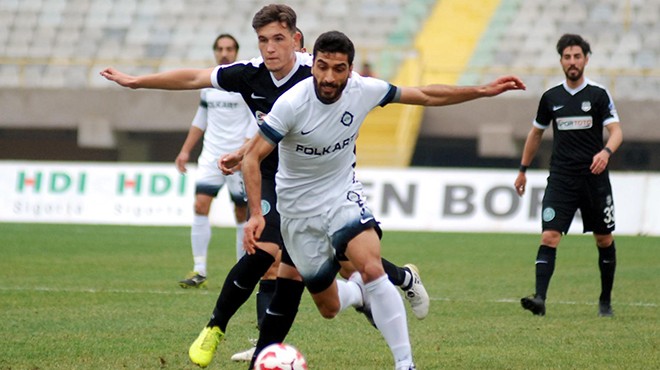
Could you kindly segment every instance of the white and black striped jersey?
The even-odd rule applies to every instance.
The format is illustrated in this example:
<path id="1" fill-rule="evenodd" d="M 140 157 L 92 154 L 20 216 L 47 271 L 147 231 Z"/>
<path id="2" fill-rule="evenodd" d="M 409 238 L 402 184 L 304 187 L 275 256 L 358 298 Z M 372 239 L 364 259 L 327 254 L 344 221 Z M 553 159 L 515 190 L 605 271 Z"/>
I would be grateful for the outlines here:
<path id="1" fill-rule="evenodd" d="M 355 143 L 360 127 L 369 111 L 378 105 L 383 106 L 393 101 L 397 95 L 397 88 L 383 80 L 362 77 L 354 72 L 349 79 L 340 99 L 332 104 L 325 104 L 318 100 L 315 93 L 313 78 L 309 78 L 301 82 L 280 97 L 264 120 L 260 127 L 261 133 L 265 138 L 279 147 L 280 165 L 276 178 L 276 188 L 278 199 L 277 209 L 282 215 L 291 218 L 308 217 L 326 212 L 338 198 L 344 196 L 354 181 Z"/>
<path id="2" fill-rule="evenodd" d="M 269 113 L 277 99 L 285 92 L 298 83 L 311 75 L 312 55 L 305 53 L 296 53 L 296 63 L 289 74 L 280 80 L 276 80 L 267 69 L 261 57 L 216 67 L 211 76 L 211 81 L 214 87 L 222 90 L 240 93 L 255 117 L 259 120 L 264 115 Z M 262 177 L 274 178 L 278 164 L 278 154 L 275 149 L 269 156 L 262 161 L 261 167 Z"/>
<path id="3" fill-rule="evenodd" d="M 585 78 L 585 83 L 575 89 L 568 88 L 566 81 L 546 91 L 541 97 L 536 117 L 533 123 L 536 128 L 547 129 L 551 124 L 553 128 L 553 148 L 549 171 L 566 174 L 589 174 L 593 156 L 604 148 L 603 128 L 610 123 L 619 122 L 619 118 L 613 101 L 608 91 L 603 87 Z"/>

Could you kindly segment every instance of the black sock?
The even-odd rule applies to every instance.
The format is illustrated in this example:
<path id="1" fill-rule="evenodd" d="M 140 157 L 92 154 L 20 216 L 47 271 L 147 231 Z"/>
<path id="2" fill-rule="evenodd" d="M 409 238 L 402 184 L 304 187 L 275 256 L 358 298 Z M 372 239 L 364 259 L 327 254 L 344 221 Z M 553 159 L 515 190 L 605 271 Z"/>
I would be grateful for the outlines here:
<path id="1" fill-rule="evenodd" d="M 616 252 L 614 240 L 609 247 L 598 247 L 599 255 L 599 266 L 601 277 L 601 294 L 599 299 L 600 301 L 609 303 L 611 300 L 611 293 L 613 286 L 614 278 L 616 267 Z"/>
<path id="2" fill-rule="evenodd" d="M 275 260 L 269 253 L 256 248 L 256 253 L 251 255 L 246 254 L 238 261 L 230 271 L 225 279 L 223 286 L 215 305 L 212 316 L 207 326 L 218 326 L 225 333 L 228 322 L 235 313 L 250 296 L 259 280 L 265 273 Z"/>
<path id="3" fill-rule="evenodd" d="M 383 267 L 385 272 L 388 276 L 388 278 L 393 285 L 397 286 L 401 286 L 404 284 L 406 276 L 406 270 L 403 268 L 398 266 L 383 258 L 381 258 Z"/>
<path id="4" fill-rule="evenodd" d="M 544 300 L 545 300 L 550 281 L 554 271 L 556 255 L 556 249 L 545 245 L 540 245 L 537 255 L 535 264 L 536 270 L 536 296 L 540 296 Z"/>
<path id="5" fill-rule="evenodd" d="M 304 288 L 304 284 L 302 282 L 290 279 L 278 278 L 276 284 L 276 289 L 266 314 L 262 322 L 256 349 L 251 362 L 249 369 L 253 369 L 256 358 L 261 350 L 271 344 L 283 342 L 291 327 L 296 316 Z"/>
<path id="6" fill-rule="evenodd" d="M 276 280 L 272 279 L 264 280 L 262 279 L 259 284 L 259 290 L 256 296 L 256 302 L 257 322 L 258 328 L 261 328 L 262 323 L 268 307 L 271 301 L 275 291 L 276 285 Z"/>

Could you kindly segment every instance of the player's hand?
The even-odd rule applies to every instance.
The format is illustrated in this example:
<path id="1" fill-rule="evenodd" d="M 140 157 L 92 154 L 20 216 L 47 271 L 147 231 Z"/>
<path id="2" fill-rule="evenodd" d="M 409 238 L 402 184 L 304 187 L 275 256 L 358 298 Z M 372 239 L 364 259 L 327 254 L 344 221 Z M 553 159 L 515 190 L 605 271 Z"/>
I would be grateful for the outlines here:
<path id="1" fill-rule="evenodd" d="M 265 227 L 265 218 L 261 215 L 251 215 L 244 227 L 244 234 L 243 247 L 247 254 L 254 254 L 257 246 L 256 244 L 259 240 L 262 233 Z"/>
<path id="2" fill-rule="evenodd" d="M 514 184 L 515 189 L 518 195 L 521 196 L 525 193 L 527 180 L 526 179 L 526 174 L 522 172 L 519 172 Z"/>
<path id="3" fill-rule="evenodd" d="M 186 165 L 189 160 L 189 153 L 182 152 L 181 151 L 175 160 L 175 164 L 177 169 L 180 173 L 184 174 L 187 172 Z"/>
<path id="4" fill-rule="evenodd" d="M 521 79 L 515 76 L 509 75 L 511 76 L 504 76 L 500 77 L 494 81 L 489 84 L 485 86 L 485 96 L 495 96 L 507 91 L 512 90 L 526 90 L 526 86 Z"/>
<path id="5" fill-rule="evenodd" d="M 230 175 L 235 173 L 235 172 L 240 170 L 240 165 L 243 156 L 237 152 L 232 152 L 234 153 L 225 154 L 221 156 L 217 163 L 218 168 L 226 175 Z"/>
<path id="6" fill-rule="evenodd" d="M 590 167 L 591 172 L 596 175 L 601 174 L 606 169 L 609 162 L 610 155 L 604 150 L 602 150 L 593 156 L 592 163 Z"/>
<path id="7" fill-rule="evenodd" d="M 137 88 L 136 83 L 136 77 L 132 76 L 119 71 L 111 67 L 109 67 L 100 72 L 100 75 L 109 80 L 115 82 L 120 85 L 126 87 L 133 88 L 133 89 Z"/>

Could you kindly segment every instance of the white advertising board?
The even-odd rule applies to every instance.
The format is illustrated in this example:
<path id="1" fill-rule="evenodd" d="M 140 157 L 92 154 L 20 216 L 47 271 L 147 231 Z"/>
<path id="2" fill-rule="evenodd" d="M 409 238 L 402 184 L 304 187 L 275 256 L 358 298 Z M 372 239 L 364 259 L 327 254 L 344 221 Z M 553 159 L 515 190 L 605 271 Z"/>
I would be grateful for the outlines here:
<path id="1" fill-rule="evenodd" d="M 190 166 L 188 175 L 180 175 L 172 164 L 94 163 L 10 161 L 0 161 L 0 222 L 96 223 L 100 224 L 155 225 L 190 225 L 193 212 L 195 166 Z M 517 174 L 516 170 L 392 169 L 358 169 L 357 176 L 365 185 L 368 204 L 385 230 L 401 230 L 540 233 L 541 201 L 548 171 L 529 171 L 527 191 L 523 197 L 517 197 L 512 185 Z M 660 235 L 660 173 L 611 173 L 616 211 L 616 233 L 634 235 Z M 220 226 L 234 226 L 232 205 L 224 188 L 212 206 L 211 223 Z M 570 233 L 582 233 L 581 221 L 578 214 L 571 228 Z"/>

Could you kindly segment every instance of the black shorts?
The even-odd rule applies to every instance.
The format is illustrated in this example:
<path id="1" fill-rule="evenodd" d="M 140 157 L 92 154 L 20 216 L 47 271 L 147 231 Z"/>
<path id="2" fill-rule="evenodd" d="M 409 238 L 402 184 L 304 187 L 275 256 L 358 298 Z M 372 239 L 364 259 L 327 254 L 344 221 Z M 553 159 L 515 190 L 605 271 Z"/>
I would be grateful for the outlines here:
<path id="1" fill-rule="evenodd" d="M 597 234 L 608 234 L 615 230 L 614 207 L 611 185 L 609 179 L 609 175 L 607 170 L 599 175 L 589 175 L 573 176 L 559 174 L 551 172 L 547 180 L 547 185 L 542 202 L 542 230 L 557 230 L 566 235 L 578 208 L 581 213 L 583 225 L 583 232 L 593 232 Z"/>
<path id="2" fill-rule="evenodd" d="M 277 244 L 282 248 L 283 246 L 283 241 L 280 228 L 280 216 L 276 208 L 277 201 L 275 189 L 275 179 L 262 178 L 261 195 L 261 206 L 263 215 L 265 219 L 265 227 L 259 240 L 261 242 L 265 242 Z"/>

